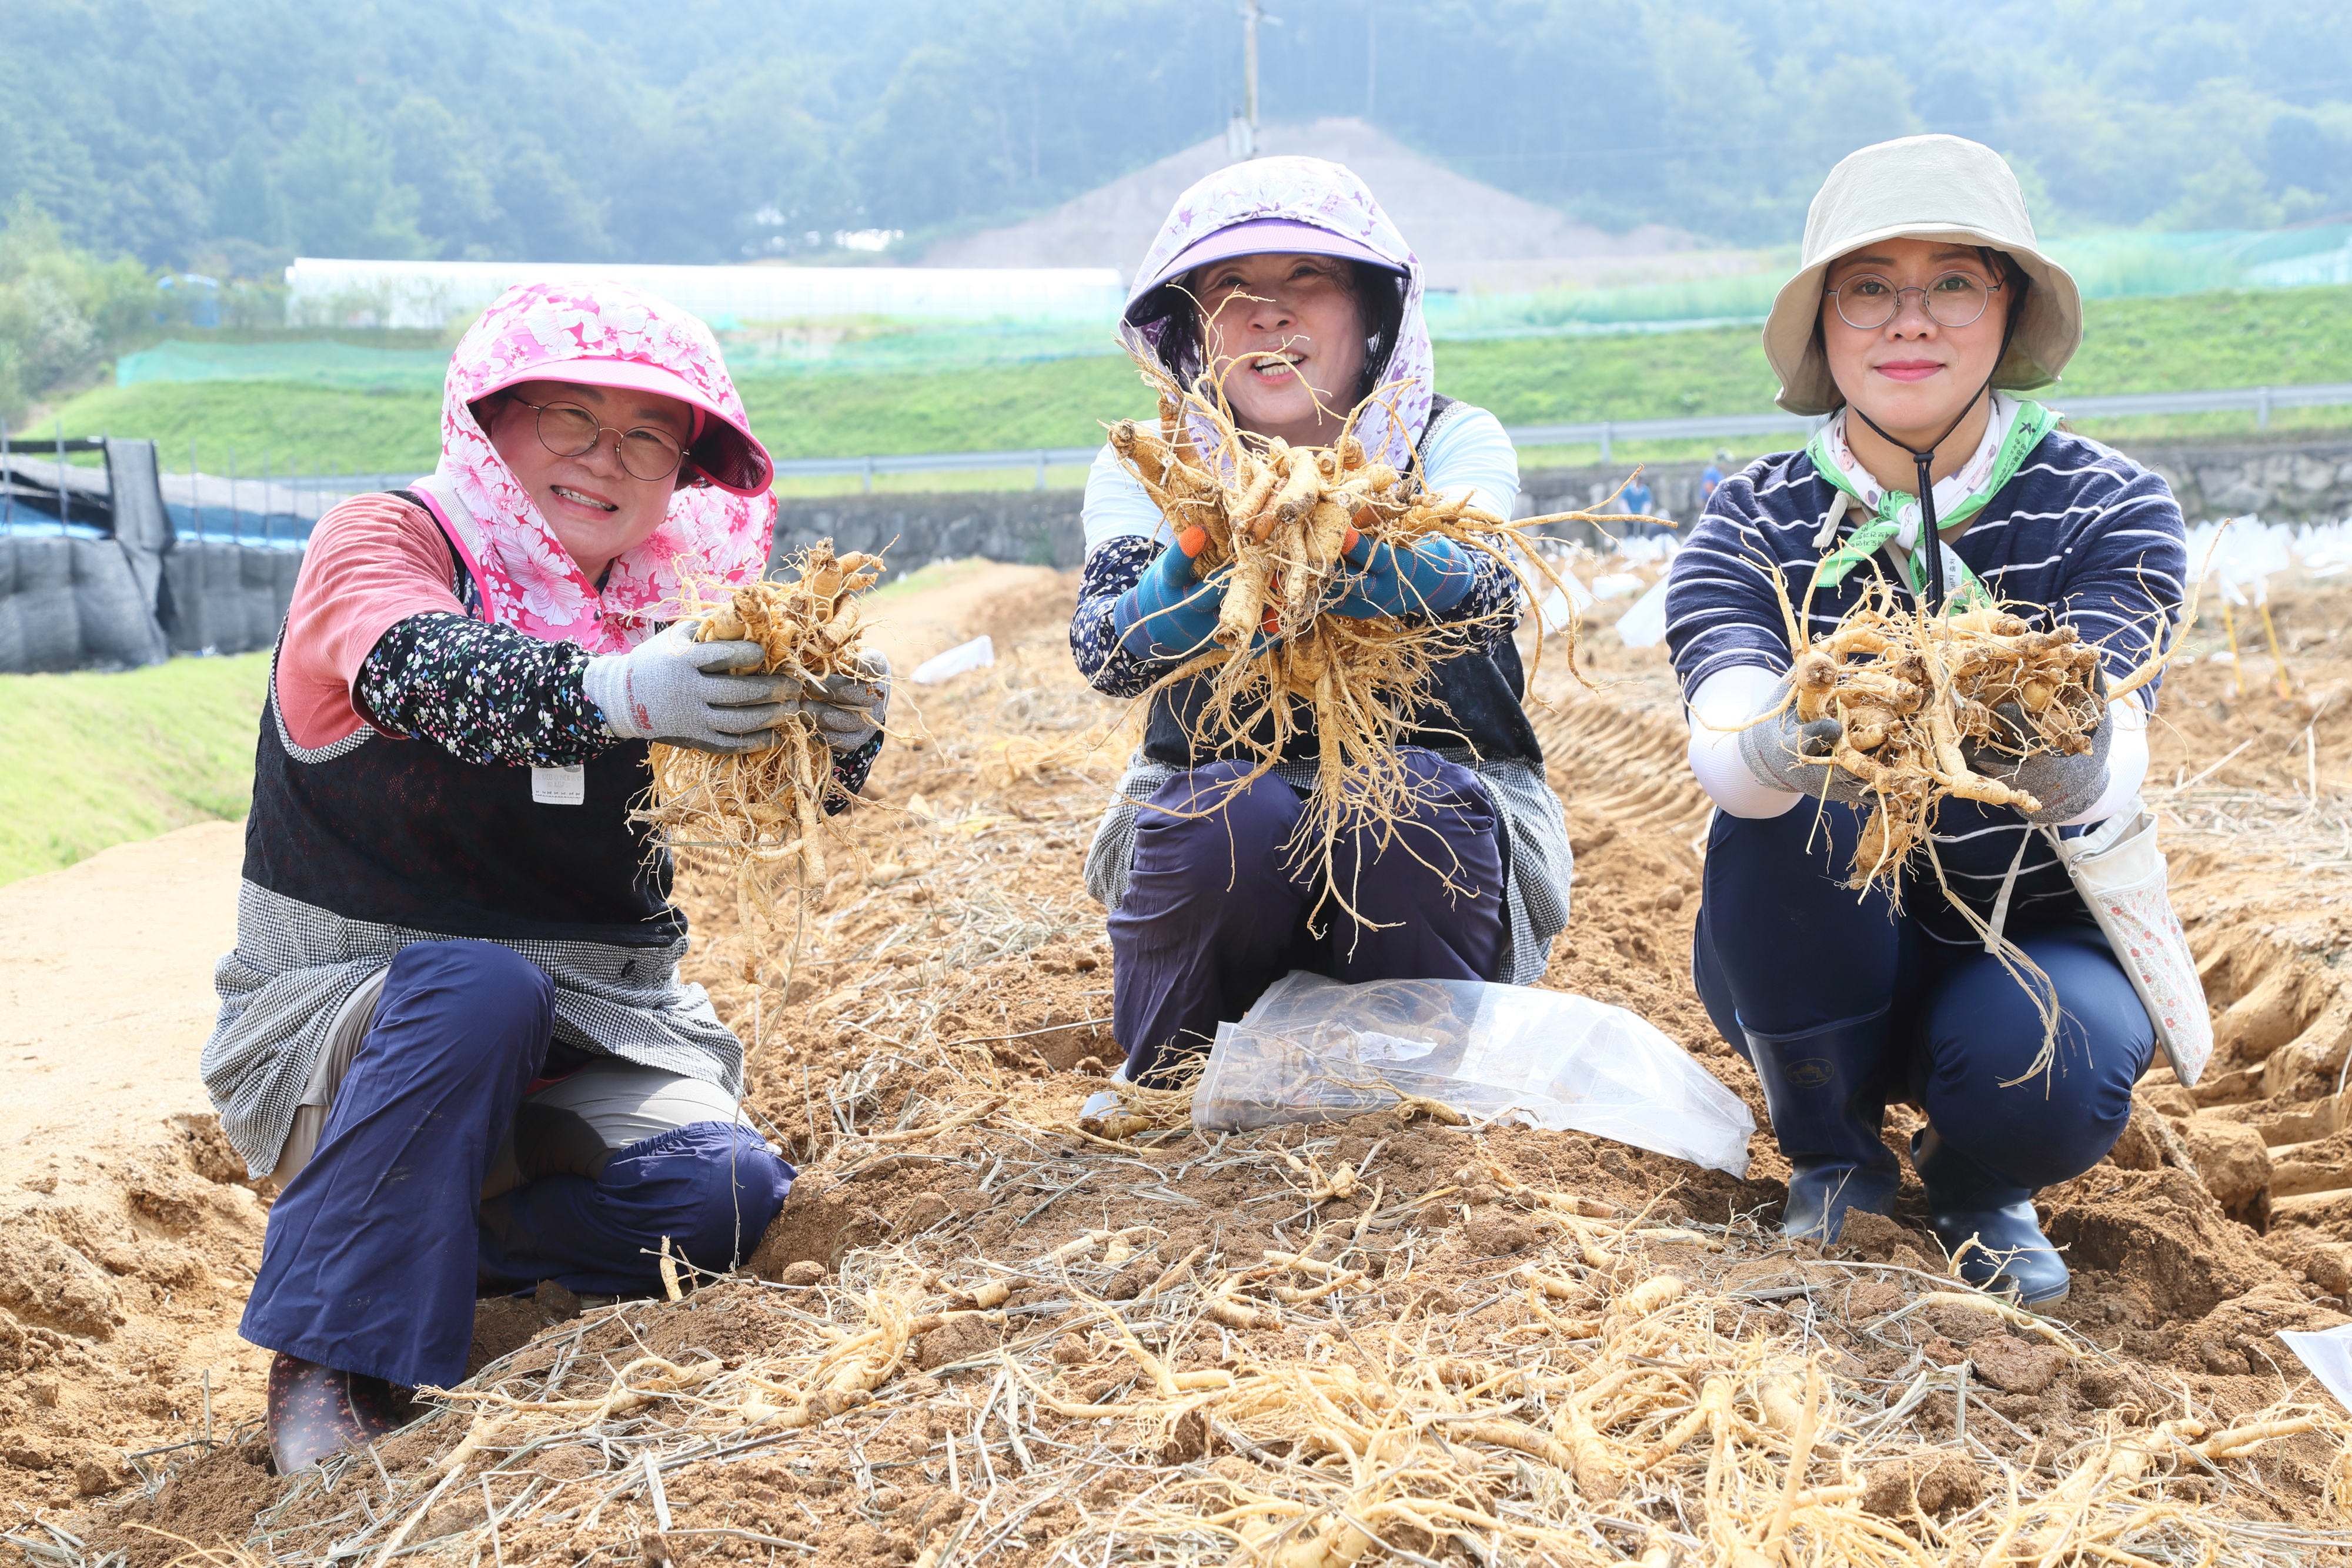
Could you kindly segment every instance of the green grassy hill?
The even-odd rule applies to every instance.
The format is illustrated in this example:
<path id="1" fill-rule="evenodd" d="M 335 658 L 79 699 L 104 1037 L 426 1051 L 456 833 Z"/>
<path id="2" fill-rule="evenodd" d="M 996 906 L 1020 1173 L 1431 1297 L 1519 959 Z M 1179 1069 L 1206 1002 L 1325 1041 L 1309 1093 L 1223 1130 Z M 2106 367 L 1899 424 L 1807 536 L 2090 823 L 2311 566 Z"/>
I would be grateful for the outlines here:
<path id="1" fill-rule="evenodd" d="M 257 722 L 267 681 L 268 653 L 226 658 L 179 658 L 159 666 L 120 674 L 0 675 L 0 883 L 64 867 L 113 844 L 142 839 L 199 821 L 241 817 L 247 808 Z"/>
<path id="2" fill-rule="evenodd" d="M 825 373 L 747 381 L 741 387 L 756 429 L 780 458 L 1087 445 L 1100 437 L 1100 421 L 1149 411 L 1149 400 L 1123 359 L 1106 357 L 913 374 Z M 157 437 L 167 468 L 184 468 L 192 439 L 204 469 L 216 473 L 233 446 L 241 473 L 256 473 L 266 452 L 274 468 L 428 469 L 437 450 L 438 399 L 425 394 L 348 392 L 287 384 L 215 382 L 97 389 L 60 410 L 67 434 L 134 434 Z M 1439 386 L 1515 423 L 1751 413 L 1768 409 L 1775 388 L 1753 327 L 1650 336 L 1531 338 L 1437 344 Z M 2352 287 L 2089 302 L 2087 343 L 2064 379 L 2063 395 L 2352 381 Z M 2247 415 L 2210 415 L 2165 422 L 2171 433 L 2245 428 Z M 2279 415 L 2305 425 L 2335 425 L 2341 411 L 2303 411 Z"/>

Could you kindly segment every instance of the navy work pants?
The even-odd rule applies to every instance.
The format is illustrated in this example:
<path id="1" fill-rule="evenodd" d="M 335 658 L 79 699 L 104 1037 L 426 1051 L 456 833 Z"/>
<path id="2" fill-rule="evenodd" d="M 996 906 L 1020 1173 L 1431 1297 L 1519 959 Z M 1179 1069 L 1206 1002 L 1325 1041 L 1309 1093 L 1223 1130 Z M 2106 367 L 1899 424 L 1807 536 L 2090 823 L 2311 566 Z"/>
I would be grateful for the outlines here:
<path id="1" fill-rule="evenodd" d="M 337 1092 L 316 1151 L 274 1204 L 241 1334 L 253 1343 L 400 1385 L 451 1385 L 462 1377 L 478 1293 L 552 1279 L 580 1291 L 634 1294 L 659 1289 L 657 1256 L 666 1235 L 673 1254 L 705 1269 L 726 1270 L 751 1251 L 781 1206 L 793 1172 L 747 1129 L 712 1121 L 677 1128 L 616 1151 L 596 1176 L 547 1174 L 486 1202 L 481 1196 L 488 1168 L 551 1051 L 553 988 L 544 971 L 508 948 L 482 941 L 434 941 L 406 946 L 393 961 L 371 1030 Z"/>
<path id="2" fill-rule="evenodd" d="M 2011 921 L 2005 934 L 2049 976 L 2062 1013 L 2053 1069 L 2016 1084 L 2040 1053 L 2044 1030 L 2032 997 L 1980 944 L 1959 947 L 1930 938 L 1876 891 L 1858 894 L 1843 885 L 1861 818 L 1852 808 L 1807 802 L 1777 819 L 1744 820 L 1718 812 L 1709 841 L 1694 946 L 1694 980 L 1718 1031 L 1745 1056 L 1748 1034 L 1793 1037 L 1887 1014 L 1886 1057 L 1877 1067 L 1884 1102 L 1918 1104 L 1940 1136 L 1994 1173 L 2027 1189 L 2048 1186 L 2086 1171 L 2110 1150 L 2129 1119 L 2131 1088 L 2150 1060 L 2155 1034 L 2143 1005 L 2087 912 L 2065 923 Z M 1941 899 L 1941 889 L 1915 882 L 1905 889 L 1906 900 Z"/>
<path id="3" fill-rule="evenodd" d="M 1127 1052 L 1128 1076 L 1134 1082 L 1209 1048 L 1220 1022 L 1236 1020 L 1269 985 L 1297 968 L 1349 983 L 1391 978 L 1494 980 L 1504 951 L 1504 869 L 1492 799 L 1476 774 L 1423 748 L 1402 752 L 1414 779 L 1412 810 L 1394 828 L 1363 826 L 1339 835 L 1329 873 L 1360 922 L 1332 901 L 1316 906 L 1327 889 L 1319 847 L 1291 842 L 1307 806 L 1299 792 L 1270 772 L 1237 789 L 1251 769 L 1245 764 L 1221 761 L 1180 773 L 1156 791 L 1139 813 L 1128 891 L 1108 921 L 1114 958 L 1114 1035 Z"/>

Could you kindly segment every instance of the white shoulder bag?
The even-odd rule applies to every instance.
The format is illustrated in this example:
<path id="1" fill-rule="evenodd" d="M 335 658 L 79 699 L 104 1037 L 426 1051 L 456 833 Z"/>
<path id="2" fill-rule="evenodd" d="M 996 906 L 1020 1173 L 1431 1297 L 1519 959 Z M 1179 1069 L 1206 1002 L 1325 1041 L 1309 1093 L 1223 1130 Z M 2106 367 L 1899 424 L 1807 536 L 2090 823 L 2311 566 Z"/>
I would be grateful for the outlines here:
<path id="1" fill-rule="evenodd" d="M 2196 1084 L 2209 1062 L 2214 1042 L 2210 1016 L 2185 933 L 2168 901 L 2167 862 L 2158 842 L 2158 821 L 2137 795 L 2124 809 L 2091 832 L 2068 840 L 2048 826 L 2043 829 L 2144 1005 L 2168 1062 L 2182 1085 Z"/>

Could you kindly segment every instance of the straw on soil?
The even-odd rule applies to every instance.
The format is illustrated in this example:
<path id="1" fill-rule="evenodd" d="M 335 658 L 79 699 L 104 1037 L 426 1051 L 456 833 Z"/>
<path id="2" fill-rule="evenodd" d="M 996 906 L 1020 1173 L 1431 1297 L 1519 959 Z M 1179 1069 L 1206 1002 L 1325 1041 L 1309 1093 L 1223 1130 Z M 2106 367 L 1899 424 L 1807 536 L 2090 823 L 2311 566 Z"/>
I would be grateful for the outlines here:
<path id="1" fill-rule="evenodd" d="M 386 1484 L 356 1455 L 304 1475 L 243 1546 L 276 1560 L 579 1561 L 600 1550 L 811 1554 L 858 1516 L 898 1521 L 877 1551 L 925 1564 L 1123 1561 L 1308 1568 L 1359 1563 L 2288 1563 L 2329 1539 L 2214 1508 L 2211 1488 L 2263 1490 L 2250 1462 L 2287 1443 L 2330 1467 L 2342 1499 L 2352 1420 L 2293 1403 L 2224 1425 L 2177 1392 L 2160 1407 L 2106 1413 L 2071 1448 L 2010 1443 L 2012 1428 L 1920 1315 L 1961 1305 L 1997 1315 L 2071 1362 L 2104 1359 L 2095 1343 L 1927 1274 L 1802 1260 L 1748 1225 L 1663 1224 L 1528 1182 L 1474 1153 L 1461 1176 L 1543 1228 L 1542 1240 L 1433 1291 L 1424 1281 L 1444 1199 L 1372 1192 L 1360 1214 L 1321 1219 L 1337 1140 L 1310 1138 L 1293 1149 L 1274 1139 L 1185 1140 L 1160 1168 L 1215 1167 L 1302 1205 L 1296 1240 L 1246 1258 L 1199 1245 L 1175 1255 L 1148 1221 L 981 1256 L 955 1239 L 862 1248 L 792 1282 L 711 1281 L 686 1307 L 624 1303 L 557 1329 L 459 1389 L 428 1396 L 440 1410 L 402 1438 Z M 1024 1130 L 1018 1107 L 957 1125 L 937 1152 L 973 1170 L 1055 1157 L 1049 1135 Z M 1904 1305 L 1815 1313 L 1865 1281 Z M 757 1500 L 768 1486 L 824 1504 L 834 1525 Z M 1907 1352 L 1890 1380 L 1864 1376 L 1855 1350 Z M 1779 1258 L 1792 1285 L 1758 1288 L 1757 1261 Z"/>

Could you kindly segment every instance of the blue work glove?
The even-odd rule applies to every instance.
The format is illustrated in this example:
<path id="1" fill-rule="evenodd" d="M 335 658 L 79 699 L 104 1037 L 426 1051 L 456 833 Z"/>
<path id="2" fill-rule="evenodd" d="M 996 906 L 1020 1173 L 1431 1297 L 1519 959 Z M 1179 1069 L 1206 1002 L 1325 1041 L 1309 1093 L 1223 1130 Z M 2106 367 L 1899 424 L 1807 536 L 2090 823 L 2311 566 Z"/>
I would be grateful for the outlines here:
<path id="1" fill-rule="evenodd" d="M 1350 527 L 1341 556 L 1358 575 L 1349 580 L 1347 591 L 1328 606 L 1328 613 L 1357 619 L 1418 614 L 1440 614 L 1458 605 L 1468 593 L 1475 575 L 1467 552 L 1447 539 L 1424 538 L 1403 549 L 1370 539 Z"/>
<path id="2" fill-rule="evenodd" d="M 776 743 L 773 729 L 785 697 L 799 695 L 799 683 L 789 675 L 757 672 L 765 656 L 760 644 L 748 641 L 694 642 L 699 622 L 682 620 L 625 653 L 591 657 L 583 674 L 586 695 L 597 706 L 612 733 L 625 739 L 646 739 L 722 755 L 761 750 Z"/>
<path id="3" fill-rule="evenodd" d="M 1122 648 L 1139 660 L 1158 662 L 1190 658 L 1211 649 L 1232 567 L 1228 565 L 1204 581 L 1195 575 L 1194 563 L 1208 540 L 1203 528 L 1187 528 L 1147 569 L 1142 578 L 1115 602 L 1112 621 Z M 1251 654 L 1262 652 L 1272 641 L 1261 632 L 1252 641 Z"/>

